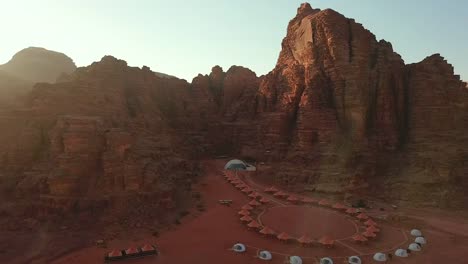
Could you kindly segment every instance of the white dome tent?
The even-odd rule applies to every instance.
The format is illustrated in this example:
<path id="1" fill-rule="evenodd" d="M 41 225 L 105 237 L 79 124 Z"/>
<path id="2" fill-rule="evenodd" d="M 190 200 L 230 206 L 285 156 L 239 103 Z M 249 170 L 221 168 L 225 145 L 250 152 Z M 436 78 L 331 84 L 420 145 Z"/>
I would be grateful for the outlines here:
<path id="1" fill-rule="evenodd" d="M 382 253 L 375 253 L 373 257 L 374 260 L 378 262 L 383 262 L 387 261 L 387 257 L 386 254 Z"/>
<path id="2" fill-rule="evenodd" d="M 422 232 L 420 230 L 416 229 L 412 229 L 410 233 L 411 233 L 412 236 L 418 237 L 422 236 Z"/>
<path id="3" fill-rule="evenodd" d="M 412 251 L 421 251 L 421 246 L 415 243 L 411 243 L 408 247 L 408 249 L 410 249 Z"/>
<path id="4" fill-rule="evenodd" d="M 405 249 L 400 249 L 402 248 L 398 249 L 395 252 L 395 256 L 401 257 L 405 258 L 409 256 L 407 250 Z"/>
<path id="5" fill-rule="evenodd" d="M 301 264 L 303 263 L 301 258 L 298 256 L 291 256 L 289 259 L 289 264 Z"/>
<path id="6" fill-rule="evenodd" d="M 247 165 L 243 161 L 236 159 L 232 159 L 234 160 L 231 160 L 225 164 L 224 169 L 229 170 L 245 170 L 247 169 Z"/>
<path id="7" fill-rule="evenodd" d="M 357 256 L 352 256 L 348 258 L 348 264 L 360 264 L 362 263 L 361 259 Z"/>
<path id="8" fill-rule="evenodd" d="M 238 253 L 242 253 L 246 251 L 246 248 L 244 244 L 238 243 L 234 245 L 233 245 L 232 249 L 233 251 Z"/>
<path id="9" fill-rule="evenodd" d="M 269 251 L 263 250 L 262 252 L 261 250 L 258 254 L 258 257 L 263 260 L 270 260 L 272 259 L 272 255 Z"/>
<path id="10" fill-rule="evenodd" d="M 332 259 L 328 257 L 325 257 L 320 259 L 320 264 L 332 264 L 334 263 Z"/>
<path id="11" fill-rule="evenodd" d="M 419 244 L 423 245 L 427 244 L 427 242 L 425 238 L 420 236 L 415 238 L 415 243 L 419 243 Z"/>

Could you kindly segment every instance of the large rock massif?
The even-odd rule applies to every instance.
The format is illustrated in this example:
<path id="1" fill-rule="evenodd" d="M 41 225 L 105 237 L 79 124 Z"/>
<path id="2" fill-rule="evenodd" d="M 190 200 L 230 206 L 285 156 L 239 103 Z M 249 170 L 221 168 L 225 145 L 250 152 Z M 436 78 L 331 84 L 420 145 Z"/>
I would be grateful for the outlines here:
<path id="1" fill-rule="evenodd" d="M 127 66 L 126 62 L 107 56 L 89 66 L 61 76 L 55 83 L 39 83 L 27 95 L 23 106 L 3 109 L 0 113 L 0 154 L 1 176 L 5 190 L 13 190 L 18 197 L 36 200 L 40 213 L 61 212 L 93 206 L 89 201 L 102 201 L 99 206 L 108 206 L 112 197 L 139 194 L 171 207 L 196 174 L 198 159 L 223 154 L 261 161 L 258 176 L 321 193 L 371 195 L 383 198 L 427 205 L 461 207 L 467 204 L 468 173 L 468 90 L 449 64 L 437 53 L 418 63 L 407 66 L 387 41 L 380 41 L 360 24 L 330 9 L 322 10 L 314 9 L 308 4 L 301 4 L 295 18 L 290 21 L 277 64 L 266 76 L 259 77 L 247 68 L 233 66 L 225 72 L 217 65 L 209 75 L 199 75 L 191 82 L 157 75 L 146 66 L 141 69 Z"/>

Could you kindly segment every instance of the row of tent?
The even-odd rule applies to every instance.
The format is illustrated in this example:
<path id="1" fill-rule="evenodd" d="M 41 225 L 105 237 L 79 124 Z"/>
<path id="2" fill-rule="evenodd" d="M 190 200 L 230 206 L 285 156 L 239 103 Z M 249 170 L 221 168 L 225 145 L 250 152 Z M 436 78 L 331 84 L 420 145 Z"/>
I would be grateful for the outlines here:
<path id="1" fill-rule="evenodd" d="M 106 253 L 104 257 L 104 261 L 107 262 L 122 260 L 129 258 L 139 257 L 146 256 L 154 255 L 158 255 L 158 251 L 155 245 L 145 244 L 147 245 L 145 245 L 141 247 L 132 247 L 122 250 L 114 250 Z"/>

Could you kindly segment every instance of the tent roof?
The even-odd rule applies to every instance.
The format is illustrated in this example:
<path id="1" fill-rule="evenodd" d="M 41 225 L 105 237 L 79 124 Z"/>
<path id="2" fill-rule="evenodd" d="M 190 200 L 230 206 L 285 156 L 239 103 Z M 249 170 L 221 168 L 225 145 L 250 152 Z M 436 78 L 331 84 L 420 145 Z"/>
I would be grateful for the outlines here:
<path id="1" fill-rule="evenodd" d="M 309 236 L 305 235 L 303 235 L 303 236 L 296 240 L 299 240 L 297 241 L 304 244 L 308 244 L 313 242 L 313 241 Z"/>
<path id="2" fill-rule="evenodd" d="M 294 195 L 288 195 L 290 196 L 286 199 L 289 201 L 298 201 L 299 199 Z"/>
<path id="3" fill-rule="evenodd" d="M 368 240 L 368 239 L 361 234 L 357 234 L 355 235 L 351 238 L 355 241 L 357 241 L 364 242 Z"/>
<path id="4" fill-rule="evenodd" d="M 224 169 L 231 170 L 246 170 L 247 166 L 243 161 L 236 159 L 232 159 L 234 160 L 231 160 L 225 164 Z"/>
<path id="5" fill-rule="evenodd" d="M 145 244 L 142 248 L 141 246 L 141 250 L 144 252 L 148 251 L 152 251 L 155 250 L 154 246 L 147 244 Z"/>
<path id="6" fill-rule="evenodd" d="M 334 240 L 330 237 L 329 236 L 325 236 L 323 237 L 319 240 L 319 244 L 320 243 L 324 245 L 332 245 L 334 244 Z"/>
<path id="7" fill-rule="evenodd" d="M 312 198 L 308 197 L 305 197 L 301 200 L 305 203 L 312 203 L 316 202 L 316 200 Z"/>
<path id="8" fill-rule="evenodd" d="M 255 228 L 261 227 L 260 226 L 260 225 L 257 221 L 253 220 L 248 224 L 248 227 Z"/>
<path id="9" fill-rule="evenodd" d="M 283 240 L 287 240 L 291 238 L 292 237 L 288 236 L 290 235 L 284 232 L 280 233 L 277 237 L 278 239 Z"/>
<path id="10" fill-rule="evenodd" d="M 358 215 L 357 218 L 360 219 L 368 219 L 369 218 L 366 214 L 362 213 Z"/>
<path id="11" fill-rule="evenodd" d="M 271 234 L 269 235 L 275 234 L 275 230 L 274 232 L 271 228 L 265 226 L 261 231 L 260 229 L 260 233 L 264 234 L 268 234 L 266 235 Z"/>
<path id="12" fill-rule="evenodd" d="M 365 231 L 364 233 L 361 234 L 365 237 L 370 238 L 376 237 L 376 234 L 375 233 L 368 230 L 369 231 Z"/>
<path id="13" fill-rule="evenodd" d="M 338 209 L 342 209 L 346 208 L 343 204 L 339 203 L 335 203 L 333 206 L 333 208 Z"/>
<path id="14" fill-rule="evenodd" d="M 250 212 L 246 210 L 241 210 L 237 213 L 240 215 L 250 215 Z"/>
<path id="15" fill-rule="evenodd" d="M 118 257 L 123 255 L 121 251 L 119 250 L 113 250 L 107 254 L 109 255 L 107 256 L 112 257 Z"/>
<path id="16" fill-rule="evenodd" d="M 243 208 L 240 209 L 245 210 L 251 210 L 254 208 L 248 204 L 245 205 L 241 207 Z"/>
<path id="17" fill-rule="evenodd" d="M 254 206 L 262 205 L 258 202 L 259 201 L 253 200 L 249 202 L 249 205 Z"/>
<path id="18" fill-rule="evenodd" d="M 346 211 L 346 213 L 351 214 L 357 213 L 357 209 L 355 208 L 348 208 Z"/>
<path id="19" fill-rule="evenodd" d="M 319 201 L 319 205 L 330 205 L 330 202 L 324 199 L 323 199 Z"/>
<path id="20" fill-rule="evenodd" d="M 245 215 L 239 219 L 242 221 L 249 222 L 253 220 L 252 217 L 249 216 L 249 215 Z"/>
<path id="21" fill-rule="evenodd" d="M 135 247 L 131 247 L 125 250 L 126 255 L 127 254 L 134 254 L 139 252 L 137 248 Z"/>
<path id="22" fill-rule="evenodd" d="M 265 197 L 262 197 L 259 201 L 263 203 L 267 203 L 271 201 Z"/>
<path id="23" fill-rule="evenodd" d="M 377 225 L 377 223 L 371 219 L 367 220 L 364 224 L 369 226 L 373 226 Z"/>

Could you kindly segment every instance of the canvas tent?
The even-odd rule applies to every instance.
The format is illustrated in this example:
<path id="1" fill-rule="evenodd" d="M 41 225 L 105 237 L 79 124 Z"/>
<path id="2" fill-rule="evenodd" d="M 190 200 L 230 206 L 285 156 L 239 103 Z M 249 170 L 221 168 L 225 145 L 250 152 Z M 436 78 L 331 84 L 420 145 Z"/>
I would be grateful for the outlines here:
<path id="1" fill-rule="evenodd" d="M 154 245 L 146 244 L 140 248 L 141 253 L 147 255 L 153 254 L 157 254 L 157 250 L 155 246 Z"/>
<path id="2" fill-rule="evenodd" d="M 289 264 L 301 264 L 303 263 L 301 258 L 298 256 L 291 256 L 289 259 Z"/>
<path id="3" fill-rule="evenodd" d="M 387 261 L 387 257 L 386 254 L 382 253 L 378 252 L 380 253 L 375 253 L 373 257 L 374 260 L 378 262 L 383 262 Z"/>
<path id="4" fill-rule="evenodd" d="M 120 250 L 114 250 L 110 252 L 108 252 L 105 256 L 105 261 L 110 261 L 119 260 L 124 258 L 123 252 Z"/>
<path id="5" fill-rule="evenodd" d="M 334 263 L 332 259 L 328 257 L 325 257 L 320 259 L 320 264 L 332 264 Z"/>
<path id="6" fill-rule="evenodd" d="M 292 238 L 289 236 L 290 235 L 284 232 L 283 232 L 281 233 L 276 237 L 280 240 L 285 241 L 286 241 Z"/>
<path id="7" fill-rule="evenodd" d="M 395 256 L 401 257 L 405 258 L 408 257 L 408 253 L 406 249 L 400 249 L 402 248 L 398 249 L 395 252 Z"/>
<path id="8" fill-rule="evenodd" d="M 313 241 L 309 236 L 305 235 L 304 235 L 298 239 L 296 240 L 300 243 L 304 245 L 313 243 Z"/>
<path id="9" fill-rule="evenodd" d="M 258 257 L 263 260 L 270 260 L 272 259 L 272 255 L 269 251 L 263 250 L 262 252 L 261 250 L 258 254 Z"/>
<path id="10" fill-rule="evenodd" d="M 366 242 L 368 239 L 362 235 L 361 234 L 357 234 L 353 236 L 352 239 L 357 242 Z"/>
<path id="11" fill-rule="evenodd" d="M 329 206 L 330 204 L 330 202 L 324 199 L 320 200 L 318 204 L 322 206 Z"/>
<path id="12" fill-rule="evenodd" d="M 246 251 L 246 246 L 244 244 L 240 243 L 235 243 L 237 244 L 233 245 L 232 249 L 234 252 L 241 253 Z"/>
<path id="13" fill-rule="evenodd" d="M 355 256 L 350 256 L 348 259 L 348 264 L 361 264 L 362 262 L 363 261 L 359 258 L 361 257 Z"/>
<path id="14" fill-rule="evenodd" d="M 410 233 L 411 233 L 412 236 L 418 237 L 422 236 L 422 232 L 420 230 L 416 229 L 412 229 Z"/>
<path id="15" fill-rule="evenodd" d="M 262 203 L 268 203 L 271 201 L 265 197 L 262 197 L 259 201 Z"/>
<path id="16" fill-rule="evenodd" d="M 346 211 L 346 213 L 350 214 L 354 214 L 357 213 L 357 209 L 355 208 L 348 208 Z"/>
<path id="17" fill-rule="evenodd" d="M 416 243 L 411 243 L 408 247 L 409 250 L 414 251 L 421 251 L 421 246 Z"/>
<path id="18" fill-rule="evenodd" d="M 240 220 L 242 222 L 251 222 L 253 220 L 249 215 L 245 215 L 241 217 Z"/>
<path id="19" fill-rule="evenodd" d="M 125 254 L 130 256 L 133 255 L 138 255 L 140 253 L 138 249 L 134 247 L 131 247 L 125 250 Z"/>
<path id="20" fill-rule="evenodd" d="M 260 226 L 260 225 L 257 221 L 253 220 L 247 225 L 249 228 L 259 228 Z"/>

